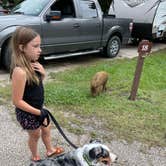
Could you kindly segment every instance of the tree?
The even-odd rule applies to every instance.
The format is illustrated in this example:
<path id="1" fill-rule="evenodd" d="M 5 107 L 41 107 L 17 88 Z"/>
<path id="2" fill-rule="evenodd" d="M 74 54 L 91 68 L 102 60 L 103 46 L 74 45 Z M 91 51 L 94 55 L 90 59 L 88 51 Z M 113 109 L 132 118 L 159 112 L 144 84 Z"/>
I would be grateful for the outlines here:
<path id="1" fill-rule="evenodd" d="M 3 7 L 7 8 L 11 8 L 15 6 L 22 1 L 24 0 L 2 0 L 2 3 Z"/>
<path id="2" fill-rule="evenodd" d="M 3 5 L 3 6 L 8 8 L 9 7 L 10 8 L 14 6 L 15 6 L 22 1 L 24 0 L 1 0 Z M 108 12 L 110 5 L 113 0 L 98 0 L 101 6 L 103 12 L 106 13 Z"/>
<path id="3" fill-rule="evenodd" d="M 98 0 L 101 6 L 102 10 L 104 13 L 108 13 L 109 8 L 111 3 L 113 0 Z"/>

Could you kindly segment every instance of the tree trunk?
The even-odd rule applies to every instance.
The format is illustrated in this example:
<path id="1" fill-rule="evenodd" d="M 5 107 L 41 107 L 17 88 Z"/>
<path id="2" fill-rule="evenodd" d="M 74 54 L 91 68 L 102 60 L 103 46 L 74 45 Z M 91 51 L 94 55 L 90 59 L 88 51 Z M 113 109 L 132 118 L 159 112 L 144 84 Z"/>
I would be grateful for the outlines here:
<path id="1" fill-rule="evenodd" d="M 111 3 L 113 0 L 98 0 L 101 6 L 102 10 L 104 13 L 108 13 L 109 8 Z"/>

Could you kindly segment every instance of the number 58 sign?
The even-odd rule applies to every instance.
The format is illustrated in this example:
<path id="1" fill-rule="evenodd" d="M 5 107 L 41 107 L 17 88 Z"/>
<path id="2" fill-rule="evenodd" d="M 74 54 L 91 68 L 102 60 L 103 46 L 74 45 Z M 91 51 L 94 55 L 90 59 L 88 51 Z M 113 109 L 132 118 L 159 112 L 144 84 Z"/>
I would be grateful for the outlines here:
<path id="1" fill-rule="evenodd" d="M 138 48 L 138 52 L 139 54 L 136 68 L 135 73 L 135 74 L 132 87 L 131 92 L 129 98 L 131 100 L 135 100 L 138 87 L 141 75 L 143 65 L 144 61 L 145 54 L 146 56 L 149 52 L 150 53 L 152 47 L 152 43 L 147 40 L 142 40 L 139 44 Z"/>
<path id="2" fill-rule="evenodd" d="M 150 53 L 152 47 L 152 43 L 147 40 L 142 40 L 139 44 L 138 49 L 139 56 L 140 54 L 142 57 L 142 55 Z"/>

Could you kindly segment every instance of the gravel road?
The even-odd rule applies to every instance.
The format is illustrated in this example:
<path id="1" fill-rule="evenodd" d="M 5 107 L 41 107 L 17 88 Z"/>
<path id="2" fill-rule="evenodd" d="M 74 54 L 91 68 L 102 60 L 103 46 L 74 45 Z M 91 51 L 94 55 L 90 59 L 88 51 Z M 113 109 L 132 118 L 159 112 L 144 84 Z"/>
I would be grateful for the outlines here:
<path id="1" fill-rule="evenodd" d="M 13 115 L 14 109 L 10 103 L 7 105 L 1 105 L 0 108 L 0 166 L 28 166 L 30 163 L 30 154 L 28 150 L 27 143 L 27 133 L 20 128 L 15 119 L 15 116 Z M 119 158 L 117 163 L 112 166 L 166 166 L 166 147 L 160 148 L 162 147 L 153 147 L 149 148 L 148 146 L 138 142 L 128 143 L 124 140 L 112 140 L 108 143 L 107 141 L 106 143 L 110 148 L 113 153 L 117 154 Z M 57 64 L 53 67 L 46 64 L 46 70 L 48 74 L 51 71 L 61 71 L 72 66 L 79 66 L 82 62 L 76 62 L 72 64 L 69 62 L 61 64 Z M 72 134 L 65 131 L 71 140 L 78 145 L 82 145 L 86 143 L 90 140 L 88 133 L 84 135 L 78 136 Z M 66 143 L 59 133 L 58 133 L 56 129 L 52 129 L 53 142 L 62 145 L 68 151 L 73 150 Z M 118 57 L 126 57 L 131 58 L 137 55 L 137 50 L 129 46 L 128 47 L 121 49 L 120 53 Z M 9 83 L 8 79 L 8 75 L 5 71 L 0 71 L 0 86 L 5 86 L 6 83 Z M 40 139 L 39 146 L 39 150 L 41 153 L 41 157 L 45 157 L 44 147 Z M 153 51 L 166 47 L 166 44 L 154 45 Z M 96 56 L 96 61 L 98 58 Z"/>
<path id="2" fill-rule="evenodd" d="M 27 143 L 27 133 L 20 128 L 15 119 L 12 113 L 14 109 L 6 105 L 4 106 L 0 106 L 0 145 L 0 166 L 28 166 L 30 163 L 30 154 L 28 150 Z M 112 152 L 118 155 L 118 162 L 112 166 L 166 166 L 166 147 L 162 148 L 158 147 L 154 147 L 148 148 L 149 147 L 138 142 L 134 142 L 130 144 L 123 140 L 111 140 L 110 143 L 104 143 L 109 146 Z M 73 150 L 67 144 L 62 137 L 57 131 L 56 129 L 52 129 L 52 138 L 53 143 L 57 143 L 61 145 L 68 151 Z M 72 141 L 78 145 L 82 145 L 89 142 L 90 139 L 88 134 L 83 135 L 79 136 L 74 135 L 65 131 L 65 132 Z M 43 159 L 45 154 L 44 148 L 45 149 L 40 139 L 39 146 L 39 150 L 41 153 Z"/>

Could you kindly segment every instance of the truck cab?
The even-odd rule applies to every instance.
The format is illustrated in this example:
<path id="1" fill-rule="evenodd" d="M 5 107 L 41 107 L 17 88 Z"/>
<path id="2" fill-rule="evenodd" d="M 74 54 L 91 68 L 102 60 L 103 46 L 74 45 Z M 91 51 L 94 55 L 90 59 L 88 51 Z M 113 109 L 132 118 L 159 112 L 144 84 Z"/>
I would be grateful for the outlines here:
<path id="1" fill-rule="evenodd" d="M 42 53 L 41 57 L 47 60 L 72 56 L 85 55 L 95 53 L 103 52 L 105 56 L 110 57 L 115 57 L 118 53 L 120 49 L 122 43 L 126 44 L 130 37 L 130 28 L 131 19 L 118 19 L 114 17 L 104 17 L 100 6 L 97 0 L 33 0 L 33 4 L 31 0 L 26 0 L 16 6 L 11 12 L 11 13 L 5 16 L 1 16 L 0 35 L 0 53 L 1 63 L 6 69 L 10 68 L 11 59 L 11 55 L 10 40 L 14 31 L 20 26 L 30 27 L 39 33 L 41 37 L 42 41 L 41 45 Z"/>

